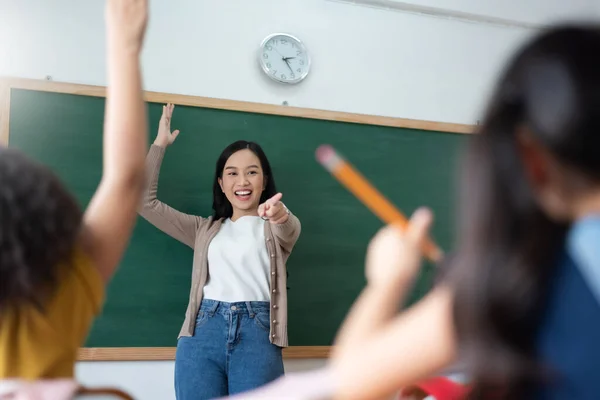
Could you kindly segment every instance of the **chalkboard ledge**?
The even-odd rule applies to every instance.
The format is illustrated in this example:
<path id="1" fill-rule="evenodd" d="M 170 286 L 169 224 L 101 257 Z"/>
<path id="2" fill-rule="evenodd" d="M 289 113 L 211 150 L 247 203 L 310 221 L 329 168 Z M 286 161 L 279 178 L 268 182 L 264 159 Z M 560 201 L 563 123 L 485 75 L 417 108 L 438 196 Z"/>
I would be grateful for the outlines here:
<path id="1" fill-rule="evenodd" d="M 175 359 L 175 347 L 131 347 L 127 348 L 113 347 L 100 347 L 96 348 L 80 348 L 78 355 L 78 361 L 166 361 Z M 283 350 L 283 359 L 319 359 L 328 358 L 331 346 L 291 346 Z"/>
<path id="2" fill-rule="evenodd" d="M 144 91 L 144 97 L 145 101 L 163 104 L 167 103 L 188 106 L 239 111 L 304 118 L 373 125 L 444 132 L 471 134 L 477 132 L 474 125 L 429 121 L 373 115 L 358 114 L 343 112 L 258 103 L 194 96 Z M 50 81 L 0 76 L 0 144 L 8 144 L 9 139 L 10 97 L 11 89 L 19 89 L 97 97 L 106 97 L 106 87 Z"/>

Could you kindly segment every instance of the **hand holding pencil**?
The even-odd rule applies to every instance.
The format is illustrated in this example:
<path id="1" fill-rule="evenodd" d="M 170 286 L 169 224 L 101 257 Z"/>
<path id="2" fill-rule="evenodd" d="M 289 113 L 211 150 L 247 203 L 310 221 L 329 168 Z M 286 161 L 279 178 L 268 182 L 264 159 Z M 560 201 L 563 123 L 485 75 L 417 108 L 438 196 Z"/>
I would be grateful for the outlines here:
<path id="1" fill-rule="evenodd" d="M 366 277 L 369 285 L 377 288 L 390 287 L 397 291 L 406 291 L 410 288 L 421 267 L 422 247 L 426 239 L 433 219 L 431 212 L 427 209 L 419 209 L 411 217 L 406 229 L 402 232 L 396 225 L 389 225 L 380 230 L 370 242 L 366 259 Z"/>

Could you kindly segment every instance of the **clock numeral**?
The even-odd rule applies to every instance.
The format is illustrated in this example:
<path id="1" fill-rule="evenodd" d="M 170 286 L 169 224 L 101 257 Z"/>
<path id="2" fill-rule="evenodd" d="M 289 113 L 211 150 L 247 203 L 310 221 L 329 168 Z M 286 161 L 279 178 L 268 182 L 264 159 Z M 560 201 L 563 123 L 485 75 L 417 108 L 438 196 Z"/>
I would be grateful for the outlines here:
<path id="1" fill-rule="evenodd" d="M 304 65 L 304 60 L 300 60 L 299 63 L 300 65 Z"/>
<path id="2" fill-rule="evenodd" d="M 274 75 L 276 75 L 277 71 L 278 70 L 273 70 L 272 73 Z"/>
<path id="3" fill-rule="evenodd" d="M 292 47 L 295 48 L 297 47 L 297 44 L 296 43 L 292 43 Z"/>
<path id="4" fill-rule="evenodd" d="M 287 79 L 285 74 L 281 74 L 281 79 L 285 79 L 283 80 Z"/>
<path id="5" fill-rule="evenodd" d="M 271 68 L 271 63 L 268 63 L 266 64 L 267 68 Z"/>
<path id="6" fill-rule="evenodd" d="M 300 51 L 298 51 L 296 52 L 297 56 L 299 56 L 303 53 Z"/>
<path id="7" fill-rule="evenodd" d="M 287 40 L 283 39 L 282 38 L 281 42 L 284 46 L 285 45 L 288 43 Z"/>
<path id="8" fill-rule="evenodd" d="M 264 59 L 268 59 L 268 57 L 269 59 L 268 54 L 264 53 L 263 56 Z"/>
<path id="9" fill-rule="evenodd" d="M 275 39 L 272 41 L 273 45 L 273 46 L 277 46 L 278 42 L 277 39 Z"/>
<path id="10" fill-rule="evenodd" d="M 293 73 L 292 72 L 290 76 L 292 79 L 295 78 L 295 74 Z"/>
<path id="11" fill-rule="evenodd" d="M 270 51 L 271 49 L 272 51 L 272 46 L 268 45 L 267 44 L 266 49 Z"/>
<path id="12" fill-rule="evenodd" d="M 302 73 L 302 70 L 299 68 L 298 67 L 297 72 Z"/>

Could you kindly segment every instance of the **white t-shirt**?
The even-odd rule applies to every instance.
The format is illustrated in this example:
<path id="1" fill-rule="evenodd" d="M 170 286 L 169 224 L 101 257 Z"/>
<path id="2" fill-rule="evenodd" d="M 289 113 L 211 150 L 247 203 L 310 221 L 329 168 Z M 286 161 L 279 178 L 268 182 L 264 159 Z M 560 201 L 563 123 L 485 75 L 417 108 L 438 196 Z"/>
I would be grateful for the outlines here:
<path id="1" fill-rule="evenodd" d="M 234 222 L 228 219 L 223 222 L 219 231 L 208 246 L 208 280 L 203 290 L 203 298 L 226 302 L 255 301 L 270 301 L 269 269 L 270 265 L 268 253 L 265 241 L 264 226 L 266 221 L 257 216 L 243 216 Z"/>

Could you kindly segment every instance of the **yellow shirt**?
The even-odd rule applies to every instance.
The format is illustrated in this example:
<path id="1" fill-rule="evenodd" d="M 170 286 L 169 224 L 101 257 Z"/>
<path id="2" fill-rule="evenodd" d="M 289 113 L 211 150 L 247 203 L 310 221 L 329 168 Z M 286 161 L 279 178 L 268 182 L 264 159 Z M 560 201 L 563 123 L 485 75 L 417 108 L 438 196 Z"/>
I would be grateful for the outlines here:
<path id="1" fill-rule="evenodd" d="M 97 269 L 93 266 L 89 257 L 80 250 L 74 252 L 72 268 L 66 268 L 52 297 L 47 301 L 44 313 L 31 305 L 18 308 L 14 307 L 0 312 L 0 379 L 13 378 L 29 379 L 50 378 L 73 378 L 78 349 L 84 344 L 95 316 L 100 312 L 104 297 L 105 285 Z"/>

